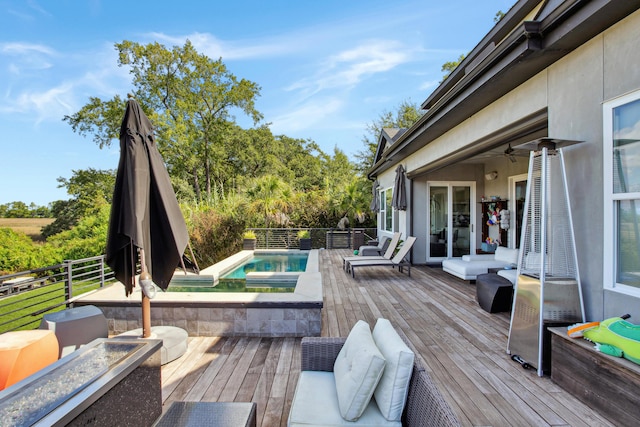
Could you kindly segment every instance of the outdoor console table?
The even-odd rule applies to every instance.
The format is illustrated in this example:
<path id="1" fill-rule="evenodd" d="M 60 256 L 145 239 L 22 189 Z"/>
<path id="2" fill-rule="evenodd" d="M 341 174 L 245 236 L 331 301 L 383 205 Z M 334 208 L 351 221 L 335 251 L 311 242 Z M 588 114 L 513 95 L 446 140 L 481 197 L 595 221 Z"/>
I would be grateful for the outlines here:
<path id="1" fill-rule="evenodd" d="M 0 392 L 0 413 L 2 417 L 0 423 L 4 427 L 31 426 L 117 426 L 121 425 L 150 426 L 162 413 L 161 377 L 160 372 L 160 340 L 119 339 L 98 339 L 52 364 L 31 376 Z"/>
<path id="2" fill-rule="evenodd" d="M 566 327 L 549 328 L 552 336 L 551 353 L 552 362 L 551 379 L 562 388 L 575 396 L 587 405 L 604 415 L 615 424 L 627 426 L 640 425 L 640 408 L 638 404 L 638 391 L 640 387 L 640 366 L 622 358 L 615 357 L 596 351 L 593 344 L 582 338 L 568 338 Z"/>
<path id="3" fill-rule="evenodd" d="M 246 402 L 180 402 L 173 402 L 165 414 L 164 414 L 153 427 L 198 427 L 207 425 L 211 426 L 232 427 L 256 427 L 256 403 Z"/>

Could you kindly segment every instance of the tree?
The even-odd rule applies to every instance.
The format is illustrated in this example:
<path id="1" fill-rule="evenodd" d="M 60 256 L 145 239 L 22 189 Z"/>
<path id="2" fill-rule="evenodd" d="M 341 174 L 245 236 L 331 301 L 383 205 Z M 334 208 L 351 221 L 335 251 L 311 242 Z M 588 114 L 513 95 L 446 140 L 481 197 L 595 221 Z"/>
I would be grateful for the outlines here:
<path id="1" fill-rule="evenodd" d="M 133 93 L 156 128 L 157 142 L 171 175 L 185 178 L 191 183 L 196 197 L 200 199 L 202 190 L 209 196 L 212 190 L 214 168 L 224 161 L 225 146 L 223 137 L 234 118 L 231 114 L 231 109 L 239 109 L 257 122 L 263 117 L 255 108 L 255 102 L 260 90 L 257 84 L 245 79 L 239 79 L 229 72 L 221 59 L 213 60 L 197 52 L 188 40 L 183 47 L 175 46 L 170 50 L 158 43 L 143 45 L 128 41 L 115 44 L 119 54 L 118 65 L 129 67 L 134 88 Z M 94 97 L 78 113 L 64 118 L 76 132 L 85 135 L 90 132 L 94 134 L 94 140 L 100 147 L 109 146 L 118 133 L 125 101 L 117 95 L 107 102 Z"/>
<path id="2" fill-rule="evenodd" d="M 455 61 L 451 61 L 447 62 L 442 65 L 441 71 L 445 73 L 443 77 L 441 82 L 442 82 L 448 78 L 450 74 L 454 71 L 465 58 L 466 56 L 465 54 L 461 54 L 457 60 Z"/>
<path id="3" fill-rule="evenodd" d="M 409 101 L 403 101 L 396 109 L 395 113 L 390 111 L 385 111 L 380 114 L 378 118 L 367 125 L 367 132 L 363 137 L 364 149 L 355 154 L 356 159 L 358 159 L 357 168 L 362 175 L 365 175 L 367 170 L 373 166 L 379 138 L 383 128 L 409 128 L 414 124 L 422 117 L 423 113 L 418 105 Z"/>
<path id="4" fill-rule="evenodd" d="M 42 232 L 43 236 L 48 237 L 69 229 L 76 225 L 81 218 L 88 215 L 94 215 L 103 204 L 111 204 L 116 175 L 114 170 L 99 170 L 91 168 L 84 170 L 72 170 L 73 176 L 68 179 L 61 177 L 57 179 L 59 188 L 66 187 L 68 194 L 73 197 L 68 200 L 61 200 L 51 203 L 52 215 L 56 218 L 54 222 L 44 227 Z"/>
<path id="5" fill-rule="evenodd" d="M 270 175 L 266 175 L 255 180 L 252 186 L 247 189 L 246 194 L 249 199 L 249 212 L 261 216 L 263 222 L 263 226 L 268 228 L 274 225 L 279 226 L 286 226 L 289 221 L 288 213 L 289 211 L 289 201 L 292 195 L 291 190 L 288 184 L 277 177 Z"/>

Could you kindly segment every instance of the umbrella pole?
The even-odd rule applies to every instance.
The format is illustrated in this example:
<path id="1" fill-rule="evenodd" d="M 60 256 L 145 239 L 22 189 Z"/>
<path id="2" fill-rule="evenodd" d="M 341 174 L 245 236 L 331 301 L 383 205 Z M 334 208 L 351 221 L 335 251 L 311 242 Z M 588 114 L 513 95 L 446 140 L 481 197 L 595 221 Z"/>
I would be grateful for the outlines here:
<path id="1" fill-rule="evenodd" d="M 144 291 L 141 292 L 142 298 L 141 304 L 142 308 L 142 325 L 143 333 L 142 338 L 149 338 L 151 335 L 151 317 L 150 319 L 151 307 L 150 299 Z M 147 270 L 145 261 L 144 250 L 140 248 L 140 253 L 141 273 L 139 279 L 139 283 L 144 276 L 145 280 L 151 278 Z M 139 284 L 142 290 L 140 282 Z"/>

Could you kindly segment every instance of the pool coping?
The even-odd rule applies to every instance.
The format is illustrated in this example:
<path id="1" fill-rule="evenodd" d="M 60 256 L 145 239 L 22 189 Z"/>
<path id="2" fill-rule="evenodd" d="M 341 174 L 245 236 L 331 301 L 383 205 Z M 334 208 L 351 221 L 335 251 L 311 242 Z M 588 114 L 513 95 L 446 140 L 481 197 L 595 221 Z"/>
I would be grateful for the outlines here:
<path id="1" fill-rule="evenodd" d="M 319 336 L 321 331 L 321 311 L 323 307 L 322 277 L 319 269 L 318 250 L 310 250 L 307 265 L 307 270 L 299 275 L 294 292 L 277 293 L 229 292 L 159 292 L 151 302 L 151 325 L 170 325 L 180 327 L 186 330 L 190 336 L 266 336 L 271 337 L 294 336 Z M 78 297 L 74 302 L 75 306 L 92 305 L 99 307 L 107 317 L 110 334 L 116 334 L 141 327 L 141 296 L 140 287 L 136 286 L 132 294 L 126 297 L 124 287 L 117 283 L 89 294 Z"/>

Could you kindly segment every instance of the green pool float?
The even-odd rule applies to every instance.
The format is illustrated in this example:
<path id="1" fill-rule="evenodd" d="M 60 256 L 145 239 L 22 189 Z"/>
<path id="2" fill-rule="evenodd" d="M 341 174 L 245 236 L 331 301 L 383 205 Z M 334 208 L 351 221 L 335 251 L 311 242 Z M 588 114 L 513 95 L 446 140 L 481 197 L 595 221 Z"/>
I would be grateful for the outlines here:
<path id="1" fill-rule="evenodd" d="M 637 364 L 640 364 L 640 325 L 635 325 L 619 317 L 614 317 L 602 321 L 597 327 L 584 331 L 584 338 L 596 344 L 596 350 L 617 357 L 623 357 Z"/>

